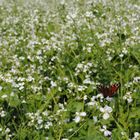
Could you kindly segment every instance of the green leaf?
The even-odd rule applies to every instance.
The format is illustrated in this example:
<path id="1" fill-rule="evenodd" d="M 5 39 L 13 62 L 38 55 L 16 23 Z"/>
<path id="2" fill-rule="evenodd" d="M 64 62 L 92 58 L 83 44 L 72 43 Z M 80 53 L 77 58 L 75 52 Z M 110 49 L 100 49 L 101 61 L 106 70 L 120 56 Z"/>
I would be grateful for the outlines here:
<path id="1" fill-rule="evenodd" d="M 18 97 L 19 96 L 13 96 L 15 97 L 10 97 L 9 100 L 9 105 L 12 107 L 17 107 L 21 102 Z"/>

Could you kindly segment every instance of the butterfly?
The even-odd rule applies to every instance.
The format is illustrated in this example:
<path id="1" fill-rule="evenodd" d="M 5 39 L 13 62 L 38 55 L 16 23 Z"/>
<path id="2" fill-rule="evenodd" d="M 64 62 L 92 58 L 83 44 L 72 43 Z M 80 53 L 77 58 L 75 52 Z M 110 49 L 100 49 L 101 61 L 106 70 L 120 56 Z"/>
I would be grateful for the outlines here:
<path id="1" fill-rule="evenodd" d="M 103 94 L 104 97 L 108 97 L 107 96 L 111 97 L 115 95 L 120 86 L 120 84 L 114 84 L 109 86 L 101 85 L 100 85 L 97 87 L 99 92 Z"/>

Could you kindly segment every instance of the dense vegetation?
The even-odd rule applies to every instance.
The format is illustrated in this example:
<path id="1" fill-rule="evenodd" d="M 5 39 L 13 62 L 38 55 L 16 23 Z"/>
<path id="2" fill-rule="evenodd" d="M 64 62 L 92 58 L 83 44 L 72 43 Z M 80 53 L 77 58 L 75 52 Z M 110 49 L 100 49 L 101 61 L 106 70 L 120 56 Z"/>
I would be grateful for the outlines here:
<path id="1" fill-rule="evenodd" d="M 74 0 L 68 1 L 30 0 L 1 0 L 0 3 L 0 91 L 0 140 L 7 140 L 84 140 L 140 140 L 140 29 L 140 1 L 134 0 Z M 100 84 L 109 86 L 109 85 L 120 83 L 119 91 L 112 97 L 104 98 L 97 88 Z"/>

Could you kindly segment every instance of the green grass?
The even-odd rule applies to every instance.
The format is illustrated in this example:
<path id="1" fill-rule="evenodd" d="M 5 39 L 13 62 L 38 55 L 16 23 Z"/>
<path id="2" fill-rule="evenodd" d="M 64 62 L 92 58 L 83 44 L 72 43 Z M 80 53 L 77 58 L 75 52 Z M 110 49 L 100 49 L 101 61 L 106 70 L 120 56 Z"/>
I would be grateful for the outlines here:
<path id="1" fill-rule="evenodd" d="M 84 0 L 70 1 L 48 1 L 42 0 L 30 1 L 6 0 L 0 2 L 0 81 L 0 139 L 11 140 L 103 140 L 118 140 L 139 139 L 140 129 L 140 35 L 140 24 L 139 15 L 140 2 L 135 0 L 101 1 Z M 101 84 L 106 85 L 111 85 L 117 83 L 121 83 L 116 95 L 108 99 L 103 97 L 99 92 L 97 87 Z"/>

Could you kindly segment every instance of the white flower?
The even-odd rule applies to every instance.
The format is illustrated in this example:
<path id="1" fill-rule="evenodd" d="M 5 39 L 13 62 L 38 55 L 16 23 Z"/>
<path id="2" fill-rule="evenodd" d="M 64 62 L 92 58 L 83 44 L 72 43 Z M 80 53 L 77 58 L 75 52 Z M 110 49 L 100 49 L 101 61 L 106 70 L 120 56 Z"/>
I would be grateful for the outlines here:
<path id="1" fill-rule="evenodd" d="M 86 112 L 80 112 L 80 114 L 78 115 L 85 117 L 86 116 Z"/>
<path id="2" fill-rule="evenodd" d="M 6 116 L 6 112 L 5 111 L 1 111 L 0 114 L 1 117 L 5 117 Z"/>
<path id="3" fill-rule="evenodd" d="M 136 137 L 140 136 L 140 134 L 137 132 L 135 132 L 134 135 L 134 137 Z"/>
<path id="4" fill-rule="evenodd" d="M 103 119 L 107 120 L 110 116 L 109 113 L 104 113 L 103 115 Z"/>
<path id="5" fill-rule="evenodd" d="M 0 97 L 4 99 L 8 97 L 6 94 L 5 94 Z"/>
<path id="6" fill-rule="evenodd" d="M 128 98 L 130 99 L 127 99 L 128 103 L 130 103 L 134 100 L 132 98 Z"/>
<path id="7" fill-rule="evenodd" d="M 5 133 L 9 133 L 10 131 L 10 129 L 8 128 L 6 128 Z"/>
<path id="8" fill-rule="evenodd" d="M 88 78 L 84 80 L 83 83 L 86 84 L 91 84 L 90 78 Z"/>
<path id="9" fill-rule="evenodd" d="M 32 76 L 31 76 L 29 76 L 27 80 L 30 82 L 35 80 L 34 79 Z"/>
<path id="10" fill-rule="evenodd" d="M 37 124 L 41 124 L 43 121 L 40 117 L 37 122 L 39 123 Z"/>
<path id="11" fill-rule="evenodd" d="M 84 86 L 79 85 L 77 89 L 79 91 L 83 91 L 88 87 Z"/>
<path id="12" fill-rule="evenodd" d="M 80 116 L 76 116 L 74 119 L 74 120 L 76 123 L 80 122 L 81 118 Z"/>
<path id="13" fill-rule="evenodd" d="M 91 101 L 95 101 L 96 97 L 97 96 L 92 96 Z"/>
<path id="14" fill-rule="evenodd" d="M 95 102 L 88 102 L 87 105 L 90 106 L 94 106 L 95 104 Z"/>
<path id="15" fill-rule="evenodd" d="M 140 77 L 134 77 L 133 83 L 134 82 L 135 83 L 139 83 L 140 81 Z"/>
<path id="16" fill-rule="evenodd" d="M 104 136 L 110 136 L 111 134 L 111 132 L 107 130 L 104 131 Z"/>
<path id="17" fill-rule="evenodd" d="M 49 129 L 49 127 L 53 125 L 52 122 L 47 122 L 44 127 L 45 129 Z"/>
<path id="18" fill-rule="evenodd" d="M 56 87 L 57 86 L 56 82 L 51 81 L 51 87 Z"/>
<path id="19" fill-rule="evenodd" d="M 89 17 L 93 17 L 93 15 L 92 11 L 87 11 L 85 14 L 85 16 L 91 18 Z"/>
<path id="20" fill-rule="evenodd" d="M 112 108 L 106 105 L 103 109 L 103 107 L 100 107 L 100 111 L 104 113 L 103 115 L 103 119 L 107 120 L 110 116 L 109 114 L 112 112 Z"/>
<path id="21" fill-rule="evenodd" d="M 131 103 L 133 100 L 131 94 L 131 92 L 127 92 L 123 97 L 124 100 L 127 100 L 128 103 Z"/>
<path id="22" fill-rule="evenodd" d="M 112 112 L 112 108 L 106 105 L 103 109 L 101 106 L 100 111 L 104 113 L 106 112 L 111 113 Z"/>
<path id="23" fill-rule="evenodd" d="M 126 135 L 125 132 L 121 132 L 122 137 L 123 136 Z"/>
<path id="24" fill-rule="evenodd" d="M 128 140 L 139 140 L 140 138 L 140 133 L 139 132 L 135 132 L 134 135 L 135 136 L 131 139 Z"/>
<path id="25" fill-rule="evenodd" d="M 105 99 L 110 102 L 114 99 L 108 96 L 105 98 Z"/>
<path id="26" fill-rule="evenodd" d="M 9 95 L 13 97 L 14 96 L 14 92 L 10 92 L 12 93 Z"/>
<path id="27" fill-rule="evenodd" d="M 84 95 L 83 99 L 86 100 L 87 100 L 87 95 Z"/>
<path id="28" fill-rule="evenodd" d="M 111 61 L 112 59 L 112 57 L 110 56 L 108 56 L 108 60 Z"/>
<path id="29" fill-rule="evenodd" d="M 76 116 L 73 120 L 77 123 L 80 122 L 81 118 L 81 117 L 85 117 L 86 116 L 86 112 L 76 112 Z"/>
<path id="30" fill-rule="evenodd" d="M 102 94 L 99 94 L 95 97 L 102 99 L 104 98 Z"/>
<path id="31" fill-rule="evenodd" d="M 88 106 L 92 106 L 97 105 L 97 104 L 96 100 L 95 102 L 96 96 L 92 96 L 91 100 L 92 101 L 87 103 Z"/>
<path id="32" fill-rule="evenodd" d="M 48 116 L 48 113 L 49 112 L 45 111 L 42 113 L 44 116 Z"/>
<path id="33" fill-rule="evenodd" d="M 77 66 L 77 68 L 82 69 L 83 69 L 83 64 L 79 63 Z"/>
<path id="34" fill-rule="evenodd" d="M 119 56 L 121 58 L 125 55 L 121 53 Z"/>
<path id="35" fill-rule="evenodd" d="M 104 136 L 106 136 L 106 137 L 111 135 L 112 133 L 108 130 L 106 129 L 106 125 L 103 125 L 103 128 L 99 130 L 102 132 L 104 132 Z"/>
<path id="36" fill-rule="evenodd" d="M 90 54 L 91 52 L 91 47 L 88 47 L 87 50 Z"/>
<path id="37" fill-rule="evenodd" d="M 98 121 L 97 116 L 93 116 L 94 123 L 96 123 Z"/>
<path id="38" fill-rule="evenodd" d="M 22 103 L 26 103 L 26 101 L 24 100 L 22 100 Z"/>
<path id="39" fill-rule="evenodd" d="M 122 52 L 123 54 L 127 54 L 129 52 L 125 49 L 127 48 L 123 48 Z"/>

